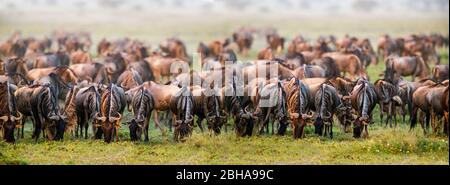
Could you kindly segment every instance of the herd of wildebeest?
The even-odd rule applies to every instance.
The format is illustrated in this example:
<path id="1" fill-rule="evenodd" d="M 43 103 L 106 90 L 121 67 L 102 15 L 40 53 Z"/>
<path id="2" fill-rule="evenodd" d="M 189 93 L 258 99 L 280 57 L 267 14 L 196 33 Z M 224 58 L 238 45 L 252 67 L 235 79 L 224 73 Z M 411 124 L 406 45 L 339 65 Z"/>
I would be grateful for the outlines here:
<path id="1" fill-rule="evenodd" d="M 335 116 L 344 133 L 352 133 L 355 138 L 368 138 L 368 126 L 375 123 L 372 118 L 375 105 L 379 105 L 381 122 L 384 126 L 397 127 L 396 113 L 403 115 L 403 123 L 408 113 L 411 130 L 419 120 L 426 135 L 431 121 L 433 134 L 448 134 L 448 113 L 449 97 L 448 88 L 449 66 L 440 64 L 437 48 L 448 48 L 448 37 L 440 34 L 413 34 L 402 37 L 392 37 L 386 34 L 378 40 L 376 52 L 369 39 L 345 35 L 341 40 L 333 36 L 320 37 L 313 41 L 299 35 L 285 46 L 285 39 L 274 30 L 263 34 L 267 41 L 267 47 L 260 50 L 255 61 L 238 62 L 236 52 L 247 57 L 257 30 L 243 27 L 234 32 L 229 38 L 199 43 L 197 51 L 201 54 L 199 61 L 194 61 L 192 55 L 188 55 L 185 44 L 179 38 L 168 38 L 153 49 L 144 41 L 126 38 L 111 40 L 103 39 L 97 43 L 95 59 L 90 52 L 93 43 L 89 32 L 55 31 L 45 38 L 26 37 L 20 32 L 15 32 L 0 44 L 0 135 L 7 143 L 23 137 L 26 120 L 30 118 L 33 127 L 32 138 L 38 140 L 41 134 L 48 140 L 61 140 L 66 132 L 73 138 L 104 138 L 104 142 L 119 141 L 118 129 L 122 126 L 129 127 L 130 140 L 148 140 L 149 121 L 153 114 L 155 126 L 165 133 L 165 128 L 173 130 L 175 141 L 184 141 L 197 125 L 203 133 L 202 121 L 206 120 L 209 135 L 220 134 L 223 126 L 225 131 L 232 130 L 239 136 L 268 133 L 284 135 L 290 125 L 294 138 L 304 138 L 304 128 L 309 125 L 314 126 L 315 134 L 333 138 L 332 124 Z M 373 84 L 369 79 L 366 70 L 371 65 L 378 65 L 378 61 L 384 62 L 385 70 Z M 191 70 L 194 62 L 201 63 L 202 71 Z M 173 70 L 173 66 L 187 66 L 187 70 Z M 131 116 L 122 116 L 126 107 Z M 412 81 L 404 80 L 405 76 L 412 76 Z M 231 129 L 227 123 L 230 118 L 232 125 Z M 277 73 L 260 73 L 265 70 Z M 89 136 L 89 126 L 93 135 Z"/>

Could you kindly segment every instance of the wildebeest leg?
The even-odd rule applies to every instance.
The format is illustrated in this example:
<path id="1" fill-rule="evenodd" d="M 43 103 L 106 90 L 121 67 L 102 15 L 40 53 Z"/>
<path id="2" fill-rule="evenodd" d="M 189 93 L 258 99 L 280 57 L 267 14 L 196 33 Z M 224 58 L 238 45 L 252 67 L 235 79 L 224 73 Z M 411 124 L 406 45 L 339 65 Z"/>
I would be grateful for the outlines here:
<path id="1" fill-rule="evenodd" d="M 398 127 L 397 126 L 397 121 L 396 117 L 397 113 L 396 111 L 396 107 L 394 104 L 392 109 L 393 113 L 392 111 L 393 115 L 394 123 L 394 128 Z"/>
<path id="2" fill-rule="evenodd" d="M 85 132 L 85 139 L 89 138 L 88 137 L 88 131 L 89 125 L 87 121 L 88 116 L 87 111 L 84 115 L 83 120 L 83 122 L 82 122 L 84 126 Z"/>
<path id="3" fill-rule="evenodd" d="M 147 118 L 145 123 L 144 124 L 144 134 L 145 138 L 144 141 L 147 142 L 149 141 L 148 131 L 149 127 L 149 118 Z"/>
<path id="4" fill-rule="evenodd" d="M 331 124 L 330 127 L 330 138 L 333 139 L 333 121 L 331 121 L 330 124 Z"/>
<path id="5" fill-rule="evenodd" d="M 154 112 L 154 124 L 155 128 L 159 128 L 162 133 L 163 133 L 163 131 L 161 127 L 160 126 L 158 118 L 158 111 L 156 110 L 152 111 Z"/>
<path id="6" fill-rule="evenodd" d="M 389 124 L 390 128 L 392 128 L 392 102 L 389 102 L 388 105 L 388 119 L 387 117 Z"/>
<path id="7" fill-rule="evenodd" d="M 383 103 L 381 102 L 379 102 L 380 112 L 380 122 L 382 126 L 383 122 L 383 114 L 384 110 L 383 107 Z"/>
<path id="8" fill-rule="evenodd" d="M 406 122 L 406 110 L 405 106 L 401 106 L 402 114 L 402 123 L 405 124 Z"/>
<path id="9" fill-rule="evenodd" d="M 202 122 L 204 118 L 202 117 L 198 117 L 197 122 L 197 124 L 203 134 L 204 130 L 202 124 Z"/>

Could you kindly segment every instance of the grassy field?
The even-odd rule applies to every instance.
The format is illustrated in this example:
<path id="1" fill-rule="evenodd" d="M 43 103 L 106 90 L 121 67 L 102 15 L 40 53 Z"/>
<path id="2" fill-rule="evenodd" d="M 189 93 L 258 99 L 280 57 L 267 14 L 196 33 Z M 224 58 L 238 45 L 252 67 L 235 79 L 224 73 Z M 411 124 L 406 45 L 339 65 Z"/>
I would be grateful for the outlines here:
<path id="1" fill-rule="evenodd" d="M 313 128 L 308 128 L 306 139 L 293 140 L 290 129 L 286 136 L 263 135 L 246 138 L 237 138 L 233 131 L 212 137 L 196 128 L 191 138 L 183 143 L 173 142 L 172 133 L 163 134 L 151 126 L 150 142 L 129 142 L 128 127 L 122 126 L 120 133 L 121 142 L 108 144 L 98 140 L 73 139 L 66 135 L 64 141 L 50 142 L 41 139 L 37 143 L 31 139 L 31 124 L 27 123 L 25 137 L 14 144 L 7 144 L 0 140 L 0 164 L 445 164 L 449 165 L 449 139 L 441 136 L 424 135 L 419 127 L 409 133 L 408 124 L 402 124 L 398 116 L 399 126 L 395 128 L 386 128 L 379 123 L 378 105 L 374 113 L 375 124 L 371 126 L 369 132 L 370 138 L 365 140 L 353 138 L 351 134 L 342 133 L 337 125 L 334 126 L 335 137 L 331 139 L 314 135 Z M 253 19 L 242 19 L 235 17 L 219 17 L 212 19 L 199 18 L 184 22 L 183 26 L 178 25 L 176 15 L 159 22 L 154 22 L 158 17 L 138 17 L 129 21 L 118 19 L 114 21 L 104 21 L 96 24 L 94 20 L 80 21 L 76 19 L 45 21 L 50 15 L 44 15 L 32 19 L 24 15 L 17 19 L 0 19 L 0 39 L 6 38 L 13 30 L 22 30 L 25 35 L 43 36 L 48 34 L 54 29 L 63 28 L 67 30 L 90 30 L 96 42 L 103 37 L 114 38 L 125 36 L 144 39 L 154 46 L 165 37 L 177 36 L 185 40 L 189 51 L 195 51 L 198 42 L 220 38 L 229 37 L 234 29 L 240 26 L 249 24 L 258 27 L 276 26 L 281 34 L 286 36 L 288 40 L 301 33 L 313 39 L 320 35 L 334 34 L 339 37 L 347 33 L 361 37 L 369 37 L 374 44 L 381 34 L 388 33 L 397 36 L 412 33 L 421 33 L 440 32 L 448 35 L 448 18 L 420 18 L 409 21 L 402 19 L 375 19 L 371 18 L 335 19 L 309 19 L 305 17 L 288 17 L 284 19 L 276 17 L 261 17 Z M 378 75 L 385 67 L 381 64 L 367 68 L 372 82 L 378 79 Z M 265 38 L 256 38 L 255 44 L 249 58 L 255 58 L 257 51 L 265 45 Z M 448 62 L 448 48 L 439 50 L 444 64 Z M 153 24 L 138 24 L 144 22 Z"/>

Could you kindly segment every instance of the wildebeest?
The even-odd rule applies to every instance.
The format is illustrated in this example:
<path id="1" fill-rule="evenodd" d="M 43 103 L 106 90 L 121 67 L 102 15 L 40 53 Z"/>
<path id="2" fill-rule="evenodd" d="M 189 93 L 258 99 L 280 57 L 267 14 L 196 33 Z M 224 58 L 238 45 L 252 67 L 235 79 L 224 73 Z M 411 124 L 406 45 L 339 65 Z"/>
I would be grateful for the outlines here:
<path id="1" fill-rule="evenodd" d="M 108 143 L 115 139 L 118 141 L 118 129 L 121 127 L 120 122 L 122 118 L 122 114 L 125 108 L 126 104 L 125 95 L 123 89 L 111 83 L 108 88 L 102 93 L 101 98 L 101 103 L 100 110 L 95 117 L 96 121 L 93 127 L 99 127 L 102 129 L 98 129 L 96 135 L 96 139 L 100 139 L 102 134 L 104 138 L 104 141 Z"/>
<path id="2" fill-rule="evenodd" d="M 81 49 L 70 54 L 70 60 L 71 64 L 76 64 L 91 63 L 92 61 L 91 57 L 89 53 L 90 52 L 82 51 Z"/>
<path id="3" fill-rule="evenodd" d="M 308 87 L 303 84 L 299 79 L 292 78 L 287 86 L 287 97 L 289 118 L 293 129 L 293 138 L 304 138 L 304 128 L 307 124 L 307 120 L 313 117 L 313 115 L 308 113 L 310 111 L 310 107 L 312 102 L 310 102 L 311 99 L 308 91 Z"/>
<path id="4" fill-rule="evenodd" d="M 187 72 L 189 70 L 188 66 L 189 66 L 187 62 L 179 59 L 177 58 L 170 58 L 158 56 L 153 56 L 145 59 L 145 60 L 148 64 L 149 65 L 153 75 L 156 82 L 160 83 L 164 83 L 170 80 L 170 76 L 172 75 L 177 76 L 175 75 L 183 72 Z"/>
<path id="5" fill-rule="evenodd" d="M 397 79 L 400 76 L 407 76 L 411 75 L 412 77 L 413 82 L 417 76 L 419 79 L 423 79 L 428 78 L 428 76 L 430 72 L 430 70 L 428 66 L 420 56 L 395 57 L 393 55 L 392 57 L 388 57 L 385 62 L 386 68 L 386 70 L 390 70 L 396 74 L 394 75 L 390 75 Z"/>
<path id="6" fill-rule="evenodd" d="M 191 89 L 193 95 L 194 105 L 193 113 L 198 117 L 197 124 L 200 128 L 203 133 L 203 127 L 200 123 L 206 118 L 208 129 L 211 135 L 213 133 L 216 134 L 220 134 L 221 128 L 223 126 L 223 122 L 226 121 L 227 116 L 224 116 L 223 112 L 220 108 L 220 98 L 216 89 L 209 89 L 209 90 L 202 88 L 199 86 L 192 86 Z"/>
<path id="7" fill-rule="evenodd" d="M 66 117 L 60 114 L 56 97 L 53 93 L 49 84 L 45 85 L 34 85 L 22 87 L 16 90 L 14 94 L 16 98 L 17 102 L 17 107 L 19 111 L 25 116 L 32 116 L 34 125 L 33 138 L 37 141 L 40 135 L 41 131 L 44 131 L 44 135 L 50 140 L 55 140 L 62 139 L 65 129 L 66 121 Z M 24 125 L 24 118 L 22 121 L 22 128 Z"/>
<path id="8" fill-rule="evenodd" d="M 109 84 L 111 81 L 111 76 L 107 73 L 106 68 L 103 64 L 96 62 L 92 62 L 94 63 L 80 64 L 75 64 L 70 66 L 69 68 L 78 76 L 80 82 L 81 81 L 86 80 L 86 81 L 91 82 L 105 84 Z"/>
<path id="9" fill-rule="evenodd" d="M 143 81 L 137 71 L 132 68 L 125 70 L 119 77 L 117 81 L 117 84 L 125 90 L 123 91 L 126 91 L 137 86 L 141 85 L 143 82 Z"/>
<path id="10" fill-rule="evenodd" d="M 410 129 L 414 128 L 417 122 L 417 114 L 420 109 L 423 114 L 419 118 L 425 135 L 429 127 L 430 120 L 431 120 L 434 128 L 435 116 L 440 114 L 440 116 L 445 115 L 446 110 L 444 109 L 448 103 L 448 102 L 445 102 L 446 97 L 448 101 L 448 80 L 447 84 L 443 83 L 437 83 L 429 85 L 422 86 L 416 89 L 413 94 L 412 99 L 413 104 L 412 108 L 411 117 L 412 117 L 411 122 Z M 435 128 L 432 129 L 436 132 Z"/>
<path id="11" fill-rule="evenodd" d="M 438 65 L 434 66 L 433 70 L 432 71 L 432 77 L 435 81 L 440 82 L 441 82 L 445 80 L 449 79 L 449 65 L 447 64 L 445 65 Z"/>
<path id="12" fill-rule="evenodd" d="M 311 63 L 313 65 L 317 65 L 321 67 L 325 70 L 325 77 L 329 78 L 333 78 L 339 76 L 340 74 L 340 72 L 333 58 L 329 57 L 324 57 L 322 58 L 313 60 Z"/>
<path id="13" fill-rule="evenodd" d="M 397 86 L 389 82 L 382 79 L 378 79 L 380 80 L 375 81 L 374 85 L 377 93 L 378 93 L 379 101 L 378 103 L 380 107 L 380 118 L 382 123 L 383 121 L 383 115 L 385 111 L 387 113 L 386 126 L 385 124 L 386 128 L 388 124 L 392 129 L 392 121 L 396 122 L 395 123 L 395 127 L 397 126 L 396 111 L 396 106 L 402 106 L 403 102 L 399 95 L 400 94 L 399 89 L 400 89 L 398 85 Z"/>
<path id="14" fill-rule="evenodd" d="M 69 91 L 67 95 L 65 100 L 63 110 L 62 108 L 61 114 L 65 116 L 66 118 L 66 127 L 65 131 L 71 134 L 72 137 L 76 135 L 73 134 L 75 133 L 78 122 L 78 116 L 76 108 L 76 96 L 79 90 L 78 86 L 73 86 Z"/>
<path id="15" fill-rule="evenodd" d="M 332 52 L 330 53 L 326 53 L 321 56 L 326 57 L 330 57 L 334 59 L 339 70 L 339 71 L 344 73 L 344 78 L 346 74 L 347 72 L 348 74 L 351 79 L 355 79 L 359 76 L 366 77 L 367 79 L 367 74 L 366 74 L 359 58 L 355 55 L 336 52 Z"/>
<path id="16" fill-rule="evenodd" d="M 337 113 L 341 116 L 344 114 L 349 114 L 345 111 L 347 110 L 345 106 L 341 101 L 335 88 L 329 84 L 323 83 L 320 87 L 315 96 L 315 101 L 316 117 L 314 125 L 315 125 L 315 132 L 320 135 L 329 135 L 331 139 L 333 136 L 333 132 L 332 128 L 333 122 L 333 115 Z"/>
<path id="17" fill-rule="evenodd" d="M 274 134 L 274 124 L 276 119 L 279 123 L 279 127 L 277 129 L 277 135 L 284 135 L 286 131 L 288 123 L 287 100 L 286 93 L 284 89 L 281 81 L 277 79 L 272 79 L 267 81 L 267 84 L 263 84 L 258 91 L 256 95 L 256 102 L 254 103 L 255 109 L 254 113 L 257 118 L 259 129 L 258 131 L 260 135 L 266 126 L 268 131 L 270 117 L 273 117 L 274 120 L 272 124 L 272 134 Z"/>
<path id="18" fill-rule="evenodd" d="M 368 137 L 368 124 L 372 122 L 372 112 L 375 107 L 376 103 L 378 102 L 378 98 L 377 94 L 373 85 L 369 83 L 365 78 L 359 78 L 350 96 L 351 100 L 352 107 L 356 110 L 358 117 L 354 122 L 353 127 L 353 131 L 354 137 L 358 138 L 362 135 L 363 139 Z"/>
<path id="19" fill-rule="evenodd" d="M 159 44 L 159 48 L 160 48 L 162 52 L 167 53 L 165 54 L 169 57 L 176 58 L 189 62 L 190 60 L 186 50 L 186 46 L 184 44 L 180 39 L 176 38 L 169 38 Z"/>
<path id="20" fill-rule="evenodd" d="M 134 116 L 132 120 L 128 122 L 130 131 L 130 139 L 133 141 L 141 139 L 142 132 L 144 135 L 144 141 L 149 141 L 148 132 L 149 125 L 149 121 L 151 116 L 151 112 L 154 108 L 155 103 L 153 97 L 148 90 L 143 87 L 145 86 L 139 86 L 134 94 L 131 98 L 131 102 L 129 102 L 128 109 L 132 112 Z"/>
<path id="21" fill-rule="evenodd" d="M 8 142 L 15 142 L 14 133 L 15 128 L 21 126 L 22 114 L 18 110 L 16 105 L 16 99 L 14 95 L 14 89 L 9 82 L 5 81 L 6 82 L 0 82 L 0 132 L 1 138 Z"/>
<path id="22" fill-rule="evenodd" d="M 154 118 L 155 127 L 159 127 L 163 131 L 159 124 L 157 111 L 165 111 L 170 110 L 174 114 L 173 119 L 173 126 L 175 127 L 174 134 L 174 141 L 183 141 L 185 137 L 190 135 L 194 126 L 193 121 L 193 102 L 192 95 L 186 86 L 180 87 L 172 85 L 163 85 L 156 83 L 152 81 L 148 81 L 141 85 L 147 90 L 152 97 L 154 101 L 154 106 L 152 110 L 155 111 Z M 135 87 L 126 92 L 128 102 L 131 102 L 131 97 L 136 96 L 136 92 L 139 90 L 140 86 Z"/>
<path id="23" fill-rule="evenodd" d="M 251 48 L 253 41 L 253 37 L 251 32 L 247 30 L 242 30 L 242 29 L 237 31 L 232 34 L 233 41 L 238 44 L 239 49 L 239 53 L 243 54 L 244 56 L 248 55 L 248 52 Z"/>
<path id="24" fill-rule="evenodd" d="M 96 121 L 95 116 L 100 112 L 101 100 L 101 93 L 96 85 L 91 85 L 87 87 L 80 88 L 75 97 L 76 113 L 78 118 L 77 129 L 74 136 L 79 137 L 77 136 L 83 137 L 83 126 L 85 130 L 85 134 L 84 136 L 87 140 L 89 124 L 89 121 L 92 120 L 92 130 L 94 134 L 101 133 L 96 131 L 100 128 L 94 126 Z"/>
<path id="25" fill-rule="evenodd" d="M 61 50 L 58 51 L 54 53 L 49 53 L 42 56 L 38 56 L 35 60 L 28 60 L 27 65 L 28 69 L 43 68 L 54 67 L 68 67 L 70 64 L 70 57 L 65 51 Z"/>
<path id="26" fill-rule="evenodd" d="M 277 54 L 281 53 L 281 52 L 284 48 L 284 46 L 285 38 L 278 35 L 279 34 L 273 33 L 271 34 L 266 35 L 266 39 L 267 43 L 269 46 L 269 48 L 276 52 Z"/>

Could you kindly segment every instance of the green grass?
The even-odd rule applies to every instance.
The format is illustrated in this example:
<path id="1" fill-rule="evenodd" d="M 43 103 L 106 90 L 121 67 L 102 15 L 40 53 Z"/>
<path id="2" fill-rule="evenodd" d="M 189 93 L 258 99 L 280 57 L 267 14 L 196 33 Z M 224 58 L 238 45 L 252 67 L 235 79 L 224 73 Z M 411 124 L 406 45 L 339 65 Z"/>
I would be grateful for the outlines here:
<path id="1" fill-rule="evenodd" d="M 374 112 L 375 124 L 369 127 L 369 139 L 354 139 L 350 133 L 342 133 L 336 123 L 334 127 L 335 138 L 331 139 L 317 136 L 313 132 L 313 128 L 306 128 L 306 138 L 293 140 L 290 128 L 286 136 L 263 135 L 246 138 L 238 138 L 232 130 L 212 137 L 196 128 L 192 136 L 184 143 L 174 143 L 172 133 L 163 134 L 151 125 L 150 132 L 150 142 L 130 142 L 127 128 L 124 124 L 120 131 L 120 142 L 107 144 L 101 140 L 83 139 L 73 139 L 66 134 L 64 141 L 51 142 L 41 139 L 37 142 L 31 139 L 31 124 L 27 122 L 25 137 L 14 144 L 10 144 L 0 141 L 0 164 L 445 164 L 449 165 L 449 140 L 441 136 L 423 135 L 420 126 L 410 133 L 407 124 L 402 124 L 398 116 L 399 124 L 397 128 L 386 128 L 380 124 L 378 105 Z M 379 36 L 385 33 L 397 36 L 413 33 L 426 33 L 435 32 L 448 33 L 448 18 L 418 18 L 408 22 L 401 18 L 383 19 L 369 19 L 361 18 L 347 19 L 333 18 L 327 19 L 299 17 L 278 18 L 274 17 L 247 18 L 227 17 L 218 17 L 207 19 L 200 17 L 184 22 L 183 26 L 176 24 L 178 16 L 168 18 L 159 16 L 145 17 L 138 16 L 129 23 L 119 19 L 116 24 L 86 20 L 45 21 L 50 15 L 43 15 L 30 20 L 26 15 L 16 15 L 17 19 L 0 19 L 0 39 L 8 37 L 14 29 L 20 29 L 27 35 L 44 36 L 56 28 L 63 28 L 69 30 L 89 30 L 93 32 L 94 42 L 104 37 L 115 38 L 123 36 L 144 39 L 154 46 L 163 39 L 170 36 L 177 36 L 185 40 L 189 51 L 195 51 L 199 41 L 207 41 L 220 38 L 229 37 L 234 29 L 248 23 L 257 27 L 276 26 L 282 35 L 286 36 L 288 40 L 301 33 L 313 39 L 320 35 L 334 34 L 339 37 L 347 33 L 361 37 L 369 37 L 374 45 Z M 242 60 L 255 58 L 258 50 L 266 44 L 264 38 L 257 37 L 248 57 L 238 56 Z M 369 66 L 368 73 L 372 82 L 378 79 L 378 75 L 385 69 L 381 63 L 375 66 Z M 448 48 L 439 50 L 443 63 L 448 63 Z M 129 118 L 130 114 L 125 112 L 124 119 Z M 141 24 L 145 20 L 147 24 Z"/>

